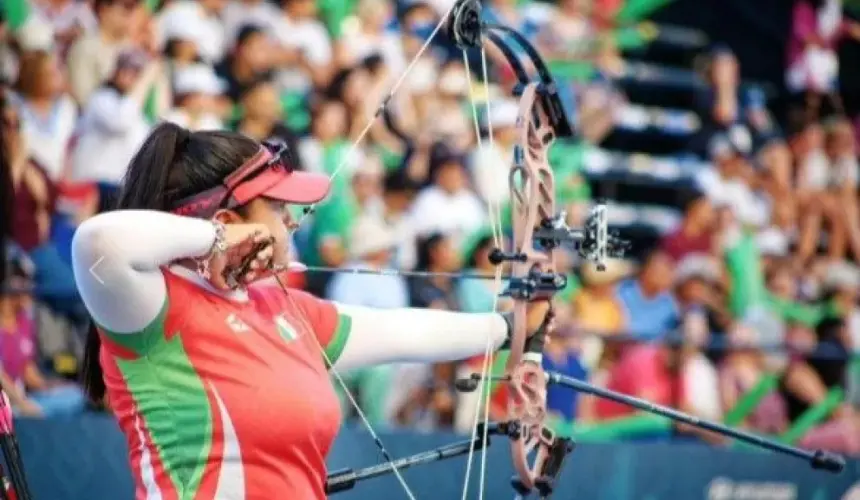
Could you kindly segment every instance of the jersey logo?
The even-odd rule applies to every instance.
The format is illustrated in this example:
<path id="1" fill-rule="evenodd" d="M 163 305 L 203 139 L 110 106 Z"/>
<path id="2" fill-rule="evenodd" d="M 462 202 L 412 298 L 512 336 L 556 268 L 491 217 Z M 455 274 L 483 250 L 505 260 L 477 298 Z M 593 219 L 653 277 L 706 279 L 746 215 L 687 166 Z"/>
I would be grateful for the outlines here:
<path id="1" fill-rule="evenodd" d="M 288 342 L 294 341 L 299 337 L 295 329 L 286 319 L 283 315 L 279 315 L 274 318 L 274 321 L 279 333 L 284 340 Z"/>
<path id="2" fill-rule="evenodd" d="M 236 333 L 245 333 L 249 331 L 250 327 L 234 314 L 230 314 L 226 319 L 227 325 Z"/>

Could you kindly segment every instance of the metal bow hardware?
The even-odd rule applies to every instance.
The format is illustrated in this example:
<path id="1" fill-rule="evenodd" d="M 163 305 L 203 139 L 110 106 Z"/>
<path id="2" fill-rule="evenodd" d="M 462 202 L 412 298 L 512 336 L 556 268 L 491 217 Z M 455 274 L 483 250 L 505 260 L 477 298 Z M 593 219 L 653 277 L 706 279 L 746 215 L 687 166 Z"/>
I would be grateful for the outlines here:
<path id="1" fill-rule="evenodd" d="M 458 390 L 466 392 L 487 388 L 492 380 L 504 384 L 508 391 L 506 421 L 489 423 L 489 399 L 485 390 L 483 418 L 478 407 L 471 439 L 396 460 L 390 456 L 333 365 L 330 371 L 344 391 L 386 462 L 359 470 L 346 469 L 330 473 L 326 485 L 327 495 L 353 488 L 360 481 L 391 473 L 397 478 L 409 499 L 416 499 L 399 471 L 410 467 L 468 454 L 462 499 L 467 500 L 473 453 L 480 449 L 483 457 L 478 498 L 484 499 L 485 454 L 491 436 L 505 436 L 510 440 L 513 465 L 516 475 L 511 482 L 518 499 L 537 491 L 541 498 L 549 498 L 566 457 L 575 448 L 571 439 L 558 437 L 545 425 L 547 384 L 558 384 L 738 439 L 768 449 L 806 459 L 816 468 L 839 472 L 844 462 L 841 457 L 787 446 L 679 412 L 542 369 L 543 335 L 528 336 L 527 311 L 530 302 L 550 299 L 567 285 L 567 276 L 556 269 L 555 255 L 563 246 L 576 248 L 581 258 L 595 263 L 599 270 L 604 270 L 607 258 L 616 256 L 625 246 L 607 231 L 607 207 L 601 203 L 591 209 L 583 229 L 568 228 L 565 212 L 557 212 L 553 171 L 548 164 L 548 151 L 556 138 L 575 135 L 557 86 L 541 57 L 525 37 L 510 27 L 482 22 L 480 0 L 458 0 L 447 12 L 379 106 L 351 148 L 357 147 L 405 79 L 442 27 L 467 58 L 467 49 L 481 50 L 485 84 L 487 80 L 485 45 L 487 39 L 502 53 L 519 80 L 514 92 L 520 97 L 517 123 L 519 138 L 509 175 L 511 202 L 512 248 L 502 248 L 500 227 L 493 229 L 497 244 L 489 259 L 497 266 L 496 276 L 386 270 L 306 268 L 310 272 L 344 272 L 475 278 L 494 278 L 500 285 L 503 267 L 510 266 L 506 289 L 500 293 L 513 301 L 510 352 L 503 375 L 490 376 L 491 346 L 488 342 L 483 370 L 455 383 Z M 507 40 L 513 41 L 530 61 L 527 67 Z M 334 178 L 347 163 L 345 159 L 332 174 Z M 473 113 L 477 123 L 477 112 L 473 101 Z M 312 206 L 304 215 L 314 212 Z"/>

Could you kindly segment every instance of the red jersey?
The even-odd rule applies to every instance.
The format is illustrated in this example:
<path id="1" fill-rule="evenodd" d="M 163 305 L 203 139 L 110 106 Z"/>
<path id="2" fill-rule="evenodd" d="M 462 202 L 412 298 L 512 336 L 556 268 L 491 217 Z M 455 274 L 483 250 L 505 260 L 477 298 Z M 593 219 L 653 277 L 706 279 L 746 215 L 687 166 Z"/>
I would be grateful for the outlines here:
<path id="1" fill-rule="evenodd" d="M 136 499 L 241 500 L 271 499 L 324 500 L 325 457 L 339 429 L 341 414 L 321 349 L 335 362 L 349 334 L 349 321 L 339 315 L 333 305 L 300 291 L 260 285 L 250 287 L 247 301 L 241 302 L 220 296 L 170 272 L 164 271 L 168 295 L 160 316 L 141 332 L 126 334 L 102 333 L 101 361 L 109 400 L 127 440 L 136 487 Z"/>

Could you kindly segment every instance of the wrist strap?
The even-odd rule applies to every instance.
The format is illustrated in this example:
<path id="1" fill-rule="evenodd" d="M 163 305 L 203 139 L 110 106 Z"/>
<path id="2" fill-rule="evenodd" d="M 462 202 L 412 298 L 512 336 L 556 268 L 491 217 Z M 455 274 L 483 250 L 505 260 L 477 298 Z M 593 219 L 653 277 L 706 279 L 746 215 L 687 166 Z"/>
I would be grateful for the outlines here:
<path id="1" fill-rule="evenodd" d="M 215 235 L 212 245 L 205 255 L 197 259 L 198 268 L 198 272 L 205 280 L 210 278 L 209 264 L 210 260 L 217 254 L 225 253 L 227 249 L 226 234 L 226 226 L 218 220 L 211 220 Z"/>

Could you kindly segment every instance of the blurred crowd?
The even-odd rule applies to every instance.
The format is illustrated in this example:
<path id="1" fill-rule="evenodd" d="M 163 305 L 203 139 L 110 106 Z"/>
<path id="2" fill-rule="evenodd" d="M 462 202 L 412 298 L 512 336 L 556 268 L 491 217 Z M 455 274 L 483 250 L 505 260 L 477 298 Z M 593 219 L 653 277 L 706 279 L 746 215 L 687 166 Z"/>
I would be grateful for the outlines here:
<path id="1" fill-rule="evenodd" d="M 152 0 L 5 0 L 0 29 L 3 231 L 8 237 L 0 309 L 0 380 L 20 415 L 48 416 L 91 411 L 73 382 L 86 316 L 77 297 L 70 262 L 70 240 L 79 222 L 109 208 L 131 158 L 154 123 L 167 119 L 193 130 L 232 129 L 259 140 L 277 140 L 289 145 L 298 168 L 334 175 L 332 195 L 309 215 L 294 237 L 295 258 L 309 268 L 291 275 L 291 284 L 338 302 L 376 307 L 422 307 L 479 312 L 510 309 L 511 303 L 496 297 L 493 280 L 451 277 L 451 273 L 494 274 L 489 255 L 503 237 L 491 230 L 497 205 L 507 226 L 508 172 L 517 138 L 516 78 L 498 51 L 487 49 L 485 76 L 480 51 L 461 52 L 443 34 L 428 41 L 451 6 L 450 0 Z M 833 81 L 839 70 L 834 49 L 843 38 L 860 38 L 860 25 L 842 16 L 840 2 L 797 0 L 791 46 L 786 48 L 786 80 L 796 102 L 787 120 L 775 121 L 760 90 L 740 85 L 743 69 L 729 47 L 716 45 L 703 55 L 702 89 L 691 104 L 702 126 L 681 153 L 699 155 L 709 166 L 697 172 L 679 224 L 663 234 L 656 245 L 636 245 L 629 258 L 612 260 L 604 273 L 569 250 L 559 252 L 559 266 L 570 273 L 569 286 L 555 299 L 558 327 L 545 352 L 546 367 L 711 419 L 846 453 L 860 453 L 860 309 L 858 305 L 860 242 L 857 129 L 845 113 Z M 584 61 L 596 68 L 590 80 L 560 83 L 579 135 L 574 141 L 599 144 L 619 121 L 626 98 L 613 83 L 626 65 L 611 35 L 624 0 L 560 0 L 556 2 L 487 0 L 484 16 L 521 30 L 549 61 Z M 344 375 L 373 424 L 467 431 L 472 425 L 481 395 L 455 393 L 453 380 L 483 366 L 480 358 L 459 364 L 382 366 Z M 721 442 L 718 437 L 665 423 L 565 389 L 550 388 L 549 406 L 560 431 L 620 438 L 657 434 Z M 593 200 L 583 168 L 558 168 L 558 200 L 572 225 L 581 225 Z M 504 386 L 490 393 L 491 416 L 504 417 Z M 392 268 L 438 274 L 365 273 Z"/>

